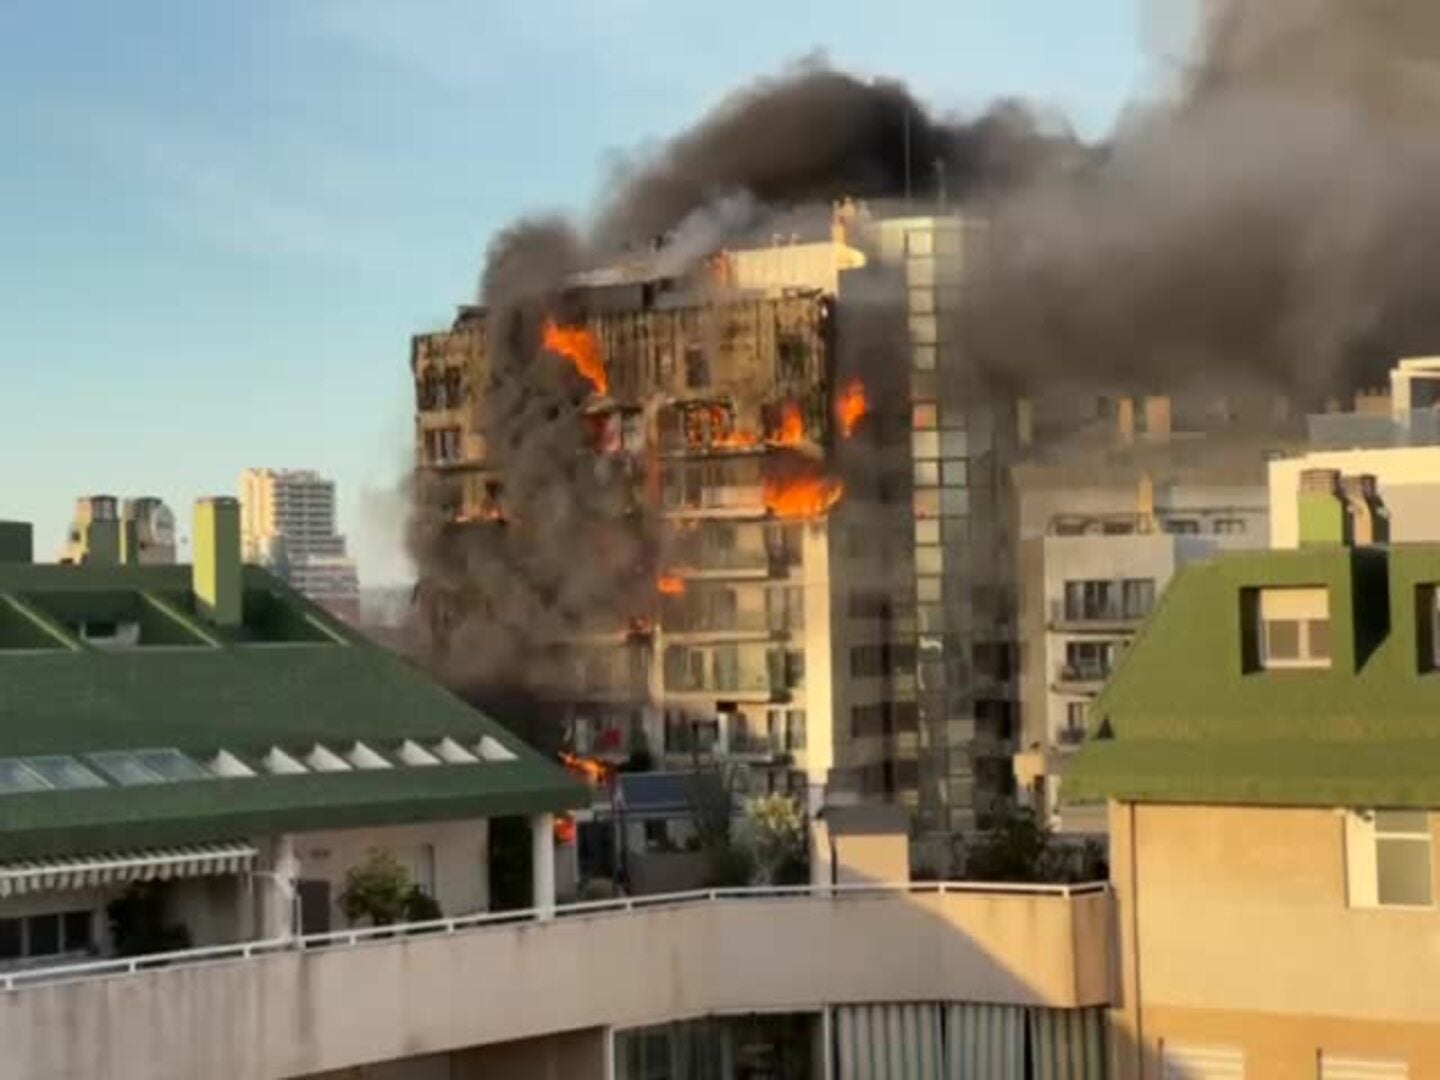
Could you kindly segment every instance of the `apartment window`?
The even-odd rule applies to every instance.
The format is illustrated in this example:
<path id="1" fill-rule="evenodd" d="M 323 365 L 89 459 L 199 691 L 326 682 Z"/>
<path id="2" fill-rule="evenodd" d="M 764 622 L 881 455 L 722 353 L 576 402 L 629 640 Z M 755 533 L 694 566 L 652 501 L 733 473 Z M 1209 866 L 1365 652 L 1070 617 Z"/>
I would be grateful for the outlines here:
<path id="1" fill-rule="evenodd" d="M 1088 703 L 1081 701 L 1071 701 L 1066 704 L 1066 721 L 1060 737 L 1061 743 L 1073 745 L 1082 742 L 1085 734 Z"/>
<path id="2" fill-rule="evenodd" d="M 790 709 L 786 717 L 785 724 L 785 750 L 792 752 L 803 751 L 806 746 L 806 715 L 804 709 Z"/>
<path id="3" fill-rule="evenodd" d="M 917 371 L 926 372 L 934 371 L 936 367 L 936 347 L 931 344 L 915 344 L 912 350 L 912 364 Z"/>
<path id="4" fill-rule="evenodd" d="M 939 432 L 933 431 L 917 431 L 912 434 L 912 456 L 917 459 L 935 459 L 939 457 Z"/>
<path id="5" fill-rule="evenodd" d="M 1180 535 L 1193 535 L 1199 533 L 1199 523 L 1197 519 L 1183 518 L 1166 518 L 1163 524 L 1164 531 L 1171 534 Z"/>
<path id="6" fill-rule="evenodd" d="M 94 949 L 94 913 L 88 909 L 41 914 L 13 918 L 0 918 L 0 961 L 89 953 Z"/>
<path id="7" fill-rule="evenodd" d="M 1359 1058 L 1349 1055 L 1338 1055 L 1322 1050 L 1320 1057 L 1319 1080 L 1408 1080 L 1409 1072 L 1407 1064 L 1403 1061 L 1391 1059 Z"/>
<path id="8" fill-rule="evenodd" d="M 779 340 L 777 358 L 778 374 L 781 381 L 803 381 L 806 376 L 806 361 L 808 350 L 803 339 L 792 337 L 784 337 Z"/>
<path id="9" fill-rule="evenodd" d="M 1258 607 L 1260 624 L 1257 639 L 1261 667 L 1268 669 L 1330 667 L 1331 658 L 1331 628 L 1328 606 L 1328 589 L 1313 588 L 1269 588 L 1260 590 Z"/>
<path id="10" fill-rule="evenodd" d="M 1246 532 L 1246 522 L 1239 518 L 1216 518 L 1212 524 L 1213 533 L 1220 535 L 1239 535 Z"/>
<path id="11" fill-rule="evenodd" d="M 1392 810 L 1354 811 L 1346 814 L 1346 855 L 1350 907 L 1398 906 L 1403 907 L 1430 907 L 1433 903 L 1433 857 L 1429 813 L 1424 810 Z"/>
<path id="12" fill-rule="evenodd" d="M 690 345 L 685 348 L 684 359 L 685 382 L 688 389 L 701 389 L 709 384 L 709 377 L 708 364 L 703 347 L 696 345 Z"/>
<path id="13" fill-rule="evenodd" d="M 1126 619 L 1141 619 L 1147 617 L 1153 608 L 1155 596 L 1155 583 L 1153 579 L 1127 579 L 1122 582 L 1122 608 Z"/>
<path id="14" fill-rule="evenodd" d="M 1064 678 L 1081 681 L 1099 681 L 1109 677 L 1119 650 L 1118 643 L 1110 641 L 1093 642 L 1087 641 L 1072 641 L 1066 643 Z"/>
<path id="15" fill-rule="evenodd" d="M 916 430 L 925 430 L 934 429 L 937 425 L 937 405 L 932 402 L 918 402 L 913 405 L 912 412 L 912 427 Z"/>
<path id="16" fill-rule="evenodd" d="M 914 483 L 916 487 L 937 487 L 940 482 L 940 462 L 932 461 L 915 461 L 914 466 Z"/>

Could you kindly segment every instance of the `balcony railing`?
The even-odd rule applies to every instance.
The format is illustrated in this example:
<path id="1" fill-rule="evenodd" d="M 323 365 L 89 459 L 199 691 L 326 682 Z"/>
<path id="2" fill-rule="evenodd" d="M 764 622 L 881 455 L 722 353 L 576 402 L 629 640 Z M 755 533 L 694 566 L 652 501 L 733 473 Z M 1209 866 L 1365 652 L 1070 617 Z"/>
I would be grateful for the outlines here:
<path id="1" fill-rule="evenodd" d="M 1127 605 L 1118 600 L 1087 603 L 1075 603 L 1057 599 L 1050 602 L 1050 622 L 1055 623 L 1081 624 L 1090 623 L 1138 623 L 1145 619 L 1149 612 L 1140 605 L 1133 604 Z"/>
<path id="2" fill-rule="evenodd" d="M 1103 682 L 1110 677 L 1112 668 L 1110 664 L 1100 661 L 1087 661 L 1083 662 L 1068 662 L 1060 664 L 1057 669 L 1056 681 L 1062 683 L 1092 683 Z"/>
<path id="3" fill-rule="evenodd" d="M 10 992 L 30 987 L 229 961 L 242 961 L 278 953 L 345 947 L 414 936 L 458 933 L 528 923 L 546 923 L 590 916 L 689 906 L 735 900 L 796 899 L 829 899 L 853 896 L 925 895 L 1030 896 L 1067 899 L 1108 893 L 1110 885 L 1103 881 L 1074 884 L 997 883 L 956 881 L 910 882 L 733 887 L 629 897 L 499 912 L 484 912 L 449 918 L 260 940 L 72 964 L 0 972 L 0 990 Z"/>
<path id="4" fill-rule="evenodd" d="M 671 613 L 663 619 L 663 629 L 669 633 L 690 634 L 717 633 L 766 633 L 770 629 L 768 614 L 763 611 L 735 611 L 724 613 L 687 612 Z M 670 617 L 679 614 L 679 618 Z"/>

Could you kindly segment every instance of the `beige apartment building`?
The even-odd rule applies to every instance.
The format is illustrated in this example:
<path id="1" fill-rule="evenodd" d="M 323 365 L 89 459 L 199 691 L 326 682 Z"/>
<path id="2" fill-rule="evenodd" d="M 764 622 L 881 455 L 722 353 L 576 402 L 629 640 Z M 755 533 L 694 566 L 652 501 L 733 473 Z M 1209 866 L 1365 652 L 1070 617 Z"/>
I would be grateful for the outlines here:
<path id="1" fill-rule="evenodd" d="M 1440 1076 L 1440 911 L 1435 846 L 1440 827 L 1440 743 L 1435 734 L 1440 549 L 1433 545 L 1383 546 L 1385 519 L 1368 479 L 1343 485 L 1335 471 L 1311 470 L 1295 499 L 1300 543 L 1290 550 L 1236 553 L 1183 568 L 1092 709 L 1089 737 L 1066 773 L 1067 795 L 1108 799 L 1119 979 L 1113 1004 L 1114 1063 L 1119 1077 L 1392 1080 Z"/>

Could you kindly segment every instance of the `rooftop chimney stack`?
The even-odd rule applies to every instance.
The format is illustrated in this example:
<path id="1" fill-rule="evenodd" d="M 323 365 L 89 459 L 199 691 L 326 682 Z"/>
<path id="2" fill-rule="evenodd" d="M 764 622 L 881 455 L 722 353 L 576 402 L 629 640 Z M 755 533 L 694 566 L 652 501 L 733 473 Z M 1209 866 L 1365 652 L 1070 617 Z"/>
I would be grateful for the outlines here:
<path id="1" fill-rule="evenodd" d="M 1310 469 L 1300 472 L 1298 495 L 1298 538 L 1300 546 L 1335 545 L 1348 545 L 1352 539 L 1352 522 L 1347 503 L 1340 491 L 1340 471 L 1332 469 Z"/>
<path id="2" fill-rule="evenodd" d="M 1116 399 L 1115 425 L 1116 445 L 1120 447 L 1128 447 L 1133 445 L 1135 436 L 1135 410 L 1134 399 L 1128 396 L 1123 396 Z"/>
<path id="3" fill-rule="evenodd" d="M 240 506 L 237 499 L 230 497 L 213 497 L 198 500 L 195 506 L 192 536 L 192 587 L 201 610 L 218 627 L 237 627 L 242 623 L 243 603 L 240 528 Z"/>
<path id="4" fill-rule="evenodd" d="M 1341 481 L 1342 492 L 1349 509 L 1352 541 L 1356 546 L 1365 545 L 1387 544 L 1389 540 L 1389 514 L 1379 496 L 1374 475 L 1345 476 Z"/>
<path id="5" fill-rule="evenodd" d="M 1165 441 L 1169 439 L 1172 429 L 1171 399 L 1167 396 L 1151 396 L 1144 398 L 1145 431 L 1148 437 L 1157 441 Z"/>
<path id="6" fill-rule="evenodd" d="M 33 563 L 33 527 L 30 523 L 0 521 L 0 563 L 25 564 Z"/>

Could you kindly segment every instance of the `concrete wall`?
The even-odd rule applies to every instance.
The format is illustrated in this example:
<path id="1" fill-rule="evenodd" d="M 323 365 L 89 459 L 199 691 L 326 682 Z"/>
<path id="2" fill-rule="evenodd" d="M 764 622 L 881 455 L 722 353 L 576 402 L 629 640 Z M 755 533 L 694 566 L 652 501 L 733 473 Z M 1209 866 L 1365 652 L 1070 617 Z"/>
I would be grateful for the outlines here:
<path id="1" fill-rule="evenodd" d="M 1440 447 L 1404 447 L 1397 448 L 1309 453 L 1300 457 L 1271 461 L 1269 471 L 1271 547 L 1292 549 L 1298 545 L 1298 484 L 1301 471 L 1320 468 L 1339 469 L 1346 475 L 1370 474 L 1376 477 L 1380 498 L 1390 511 L 1391 542 L 1440 541 Z"/>
<path id="2" fill-rule="evenodd" d="M 417 884 L 433 872 L 432 894 L 447 917 L 487 910 L 489 898 L 488 865 L 488 824 L 483 818 L 474 820 L 298 834 L 290 837 L 302 879 L 329 881 L 331 888 L 333 929 L 347 927 L 338 905 L 348 870 L 364 861 L 372 849 L 389 850 L 410 872 Z"/>
<path id="3" fill-rule="evenodd" d="M 1413 1077 L 1440 1075 L 1440 920 L 1433 909 L 1351 909 L 1348 905 L 1343 816 L 1332 809 L 1156 806 L 1111 806 L 1110 829 L 1122 982 L 1117 1011 L 1125 1077 L 1137 1076 L 1141 1048 L 1148 1057 L 1145 1077 L 1156 1076 L 1158 1047 L 1165 1040 L 1240 1047 L 1246 1051 L 1247 1076 L 1313 1078 L 1318 1052 L 1407 1060 Z"/>
<path id="4" fill-rule="evenodd" d="M 904 881 L 909 879 L 910 867 L 909 838 L 905 833 L 888 835 L 879 834 L 863 835 L 832 835 L 836 881 L 842 884 Z"/>
<path id="5" fill-rule="evenodd" d="M 639 1026 L 687 1016 L 729 1011 L 811 1011 L 825 1003 L 957 1000 L 1071 1007 L 1109 1001 L 1109 894 L 1083 896 L 971 894 L 887 895 L 730 900 L 397 939 L 26 989 L 0 996 L 0 1080 L 57 1080 L 81 1076 L 98 1080 L 189 1080 L 202 1076 L 245 1078 L 296 1076 L 606 1025 Z"/>
<path id="6" fill-rule="evenodd" d="M 299 1080 L 605 1080 L 609 1043 L 605 1029 L 591 1029 L 532 1039 L 522 1040 L 442 1054 L 418 1056 L 396 1061 L 313 1074 Z"/>

